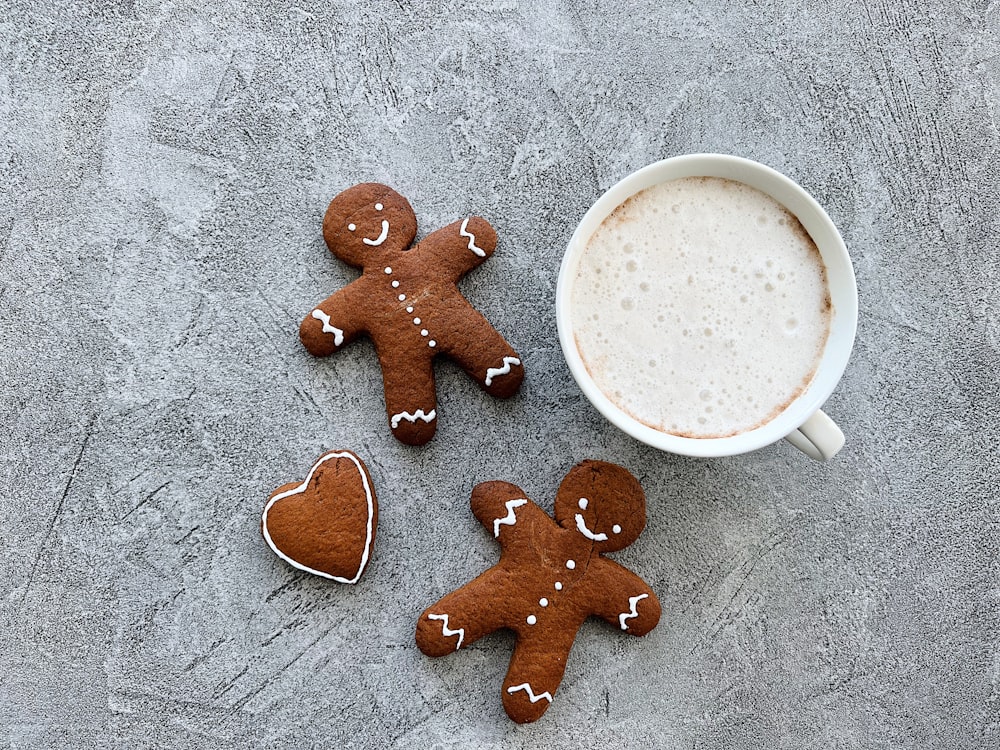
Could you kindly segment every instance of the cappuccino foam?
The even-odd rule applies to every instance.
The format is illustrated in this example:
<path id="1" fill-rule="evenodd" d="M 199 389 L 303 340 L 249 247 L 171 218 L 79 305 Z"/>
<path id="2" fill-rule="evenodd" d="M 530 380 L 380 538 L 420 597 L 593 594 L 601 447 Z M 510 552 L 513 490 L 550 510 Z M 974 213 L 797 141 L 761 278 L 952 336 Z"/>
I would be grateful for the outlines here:
<path id="1" fill-rule="evenodd" d="M 808 386 L 815 373 L 831 328 L 832 308 L 825 267 L 814 242 L 791 212 L 765 193 L 733 180 L 694 176 L 662 183 L 641 191 L 616 208 L 586 242 L 571 290 L 571 317 L 577 348 L 592 379 L 612 402 L 635 419 L 659 431 L 695 438 L 725 437 L 749 431 L 773 419 Z"/>

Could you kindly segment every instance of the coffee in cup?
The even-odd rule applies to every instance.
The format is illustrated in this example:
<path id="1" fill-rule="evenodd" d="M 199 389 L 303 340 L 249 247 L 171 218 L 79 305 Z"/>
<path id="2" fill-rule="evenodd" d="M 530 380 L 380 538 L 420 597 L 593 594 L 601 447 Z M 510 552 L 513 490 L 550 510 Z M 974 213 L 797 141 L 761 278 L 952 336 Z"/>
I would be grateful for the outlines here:
<path id="1" fill-rule="evenodd" d="M 857 284 L 843 237 L 821 206 L 799 184 L 761 163 L 725 154 L 691 154 L 667 158 L 627 175 L 598 198 L 579 221 L 563 257 L 556 290 L 556 315 L 560 344 L 573 378 L 594 407 L 620 429 L 645 443 L 668 452 L 701 457 L 727 456 L 752 451 L 783 438 L 812 458 L 831 459 L 844 446 L 844 434 L 821 407 L 835 389 L 849 360 L 857 325 Z"/>
<path id="2" fill-rule="evenodd" d="M 595 384 L 620 410 L 655 430 L 689 438 L 723 438 L 754 430 L 776 417 L 808 387 L 816 372 L 828 337 L 833 312 L 825 265 L 816 244 L 791 212 L 769 195 L 742 182 L 718 177 L 691 176 L 652 185 L 631 196 L 606 216 L 584 245 L 570 287 L 571 324 L 578 353 Z"/>

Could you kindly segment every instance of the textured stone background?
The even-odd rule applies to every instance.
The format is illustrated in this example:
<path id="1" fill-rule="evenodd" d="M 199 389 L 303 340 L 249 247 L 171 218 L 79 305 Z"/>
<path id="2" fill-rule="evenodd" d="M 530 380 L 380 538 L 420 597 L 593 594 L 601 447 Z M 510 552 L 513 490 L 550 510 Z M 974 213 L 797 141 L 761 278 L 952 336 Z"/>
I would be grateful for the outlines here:
<path id="1" fill-rule="evenodd" d="M 0 0 L 0 745 L 12 747 L 385 747 L 995 748 L 1000 742 L 1000 514 L 998 461 L 1000 5 L 978 0 L 866 0 L 725 2 L 333 2 L 305 5 L 195 2 L 61 3 Z M 559 258 L 577 219 L 602 190 L 630 171 L 663 156 L 714 150 L 752 157 L 788 173 L 816 195 L 842 229 L 858 273 L 862 314 L 854 357 L 828 408 L 850 440 L 830 465 L 813 464 L 785 443 L 732 459 L 704 461 L 659 454 L 606 425 L 575 388 L 557 345 L 553 300 Z M 661 594 L 665 618 L 649 639 L 631 639 L 594 620 L 582 629 L 556 702 L 538 725 L 517 728 L 503 715 L 498 692 L 513 640 L 501 633 L 447 659 L 428 660 L 413 646 L 414 619 L 427 604 L 494 561 L 497 549 L 467 508 L 474 483 L 509 478 L 548 509 L 564 471 L 585 456 L 620 462 L 640 476 L 650 499 L 648 531 L 618 558 L 645 576 Z M 489 217 L 502 237 L 497 256 L 463 282 L 463 289 L 524 355 L 529 376 L 518 398 L 496 403 L 447 362 L 438 366 L 442 417 L 437 439 L 421 450 L 398 445 L 387 432 L 374 350 L 364 342 L 324 362 L 310 358 L 297 342 L 298 318 L 353 274 L 325 251 L 318 228 L 329 197 L 350 183 L 388 181 L 411 199 L 425 232 L 474 211 Z M 383 506 L 374 563 L 355 588 L 297 574 L 264 548 L 256 527 L 265 496 L 330 447 L 353 447 L 368 460 Z"/>

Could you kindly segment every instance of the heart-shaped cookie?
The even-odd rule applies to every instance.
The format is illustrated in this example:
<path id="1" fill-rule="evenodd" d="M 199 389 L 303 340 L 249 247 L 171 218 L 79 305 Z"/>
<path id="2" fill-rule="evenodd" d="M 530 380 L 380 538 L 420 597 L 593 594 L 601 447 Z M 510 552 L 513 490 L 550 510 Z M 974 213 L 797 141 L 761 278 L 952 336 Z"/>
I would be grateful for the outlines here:
<path id="1" fill-rule="evenodd" d="M 359 457 L 350 451 L 341 450 L 324 453 L 316 462 L 303 482 L 287 484 L 274 491 L 264 509 L 261 524 L 262 534 L 269 547 L 281 558 L 298 569 L 343 583 L 356 583 L 367 565 L 374 541 L 378 511 L 374 489 L 366 467 Z"/>

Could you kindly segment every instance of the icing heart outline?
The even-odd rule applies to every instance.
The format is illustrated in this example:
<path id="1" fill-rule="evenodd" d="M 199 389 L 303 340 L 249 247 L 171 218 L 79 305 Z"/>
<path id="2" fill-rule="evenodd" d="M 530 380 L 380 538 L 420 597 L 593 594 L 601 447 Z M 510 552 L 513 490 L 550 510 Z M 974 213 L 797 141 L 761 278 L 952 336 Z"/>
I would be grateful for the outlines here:
<path id="1" fill-rule="evenodd" d="M 262 515 L 262 534 L 269 547 L 277 556 L 297 569 L 341 583 L 354 584 L 359 580 L 367 565 L 374 536 L 373 522 L 374 518 L 374 507 L 372 490 L 368 477 L 357 456 L 348 451 L 333 451 L 324 455 L 315 463 L 302 483 L 293 489 L 277 494 L 268 501 Z M 366 539 L 358 571 L 352 579 L 338 576 L 308 567 L 288 556 L 274 543 L 269 533 L 267 524 L 269 511 L 277 502 L 287 497 L 305 492 L 313 476 L 320 466 L 329 459 L 349 458 L 355 466 L 360 476 L 365 492 L 368 512 L 366 528 Z"/>

